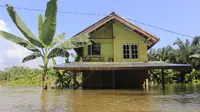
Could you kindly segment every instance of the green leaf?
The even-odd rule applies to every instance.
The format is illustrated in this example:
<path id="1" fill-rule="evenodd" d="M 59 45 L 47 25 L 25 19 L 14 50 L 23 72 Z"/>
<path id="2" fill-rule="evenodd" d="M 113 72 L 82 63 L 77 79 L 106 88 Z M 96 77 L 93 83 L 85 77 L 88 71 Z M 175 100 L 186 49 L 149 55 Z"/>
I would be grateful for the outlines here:
<path id="1" fill-rule="evenodd" d="M 68 40 L 67 40 L 60 44 L 61 45 L 57 46 L 67 50 L 77 48 L 83 47 L 87 45 L 91 45 L 92 44 L 91 40 L 84 38 L 86 39 L 79 39 L 73 38 Z"/>
<path id="2" fill-rule="evenodd" d="M 44 23 L 42 27 L 42 34 L 41 38 L 42 37 L 41 39 L 44 44 L 48 46 L 52 44 L 50 43 L 54 40 L 53 39 L 56 29 L 56 23 L 57 7 L 57 0 L 50 0 L 47 4 L 47 6 L 45 14 L 45 19 Z"/>
<path id="3" fill-rule="evenodd" d="M 75 54 L 71 53 L 71 55 L 75 60 L 77 57 Z"/>
<path id="4" fill-rule="evenodd" d="M 191 55 L 190 58 L 199 58 L 200 60 L 200 54 L 193 54 L 195 55 Z"/>
<path id="5" fill-rule="evenodd" d="M 42 26 L 44 22 L 44 18 L 43 18 L 42 14 L 39 14 L 38 19 L 38 36 L 40 40 L 40 41 L 44 46 L 44 43 L 42 41 Z"/>
<path id="6" fill-rule="evenodd" d="M 57 65 L 56 60 L 53 58 L 52 57 L 52 61 L 55 67 Z"/>
<path id="7" fill-rule="evenodd" d="M 44 66 L 40 65 L 38 66 L 42 69 L 44 69 Z"/>
<path id="8" fill-rule="evenodd" d="M 43 48 L 43 46 L 38 40 L 36 37 L 26 25 L 22 20 L 15 10 L 14 9 L 13 7 L 7 4 L 6 7 L 7 5 L 7 11 L 9 14 L 11 18 L 17 27 L 26 38 L 27 38 L 29 42 L 38 47 Z"/>
<path id="9" fill-rule="evenodd" d="M 41 54 L 39 53 L 34 53 L 30 55 L 29 55 L 22 60 L 23 63 L 37 58 L 37 57 L 41 57 Z"/>
<path id="10" fill-rule="evenodd" d="M 69 57 L 69 53 L 65 50 L 61 48 L 56 48 L 52 49 L 50 53 L 48 55 L 48 59 L 56 57 Z"/>
<path id="11" fill-rule="evenodd" d="M 82 61 L 81 57 L 76 55 L 72 53 L 71 52 L 71 56 L 76 60 L 73 61 L 78 62 Z"/>
<path id="12" fill-rule="evenodd" d="M 40 52 L 36 47 L 27 41 L 17 36 L 10 33 L 4 31 L 0 31 L 0 36 L 1 36 L 6 39 L 14 43 L 22 46 L 26 48 L 31 51 L 36 52 Z"/>
<path id="13" fill-rule="evenodd" d="M 58 35 L 54 38 L 51 46 L 53 47 L 54 46 L 65 38 L 65 33 L 62 33 Z"/>

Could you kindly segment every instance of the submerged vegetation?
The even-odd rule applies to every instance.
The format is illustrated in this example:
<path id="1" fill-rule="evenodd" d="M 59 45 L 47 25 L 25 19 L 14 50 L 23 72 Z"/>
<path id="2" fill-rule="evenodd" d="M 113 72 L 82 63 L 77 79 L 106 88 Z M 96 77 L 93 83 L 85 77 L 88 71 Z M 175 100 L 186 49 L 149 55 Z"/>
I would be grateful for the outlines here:
<path id="1" fill-rule="evenodd" d="M 165 79 L 166 83 L 172 83 L 179 82 L 177 83 L 190 82 L 200 82 L 200 40 L 200 36 L 196 36 L 191 42 L 188 40 L 183 41 L 179 39 L 178 39 L 174 42 L 174 46 L 176 46 L 176 48 L 171 46 L 169 46 L 157 49 L 158 50 L 152 49 L 148 52 L 149 61 L 162 61 L 170 63 L 183 64 L 191 64 L 192 66 L 192 68 L 187 70 L 178 71 L 174 70 L 165 70 Z M 161 76 L 160 78 L 161 71 L 159 70 L 151 70 L 149 71 L 150 77 L 150 81 L 156 82 L 157 83 L 161 83 Z"/>
<path id="2" fill-rule="evenodd" d="M 41 78 L 42 76 L 43 70 L 39 69 L 25 68 L 27 67 L 18 66 L 14 66 L 12 67 L 4 69 L 6 70 L 0 71 L 0 86 L 41 86 L 42 84 Z M 73 78 L 73 73 L 69 71 L 68 72 L 60 71 L 56 71 L 52 69 L 50 69 L 49 71 L 48 69 L 47 75 L 48 77 L 46 81 L 45 81 L 49 87 L 52 86 L 56 87 L 57 88 L 72 88 L 73 83 L 74 85 Z M 80 72 L 78 75 L 77 73 L 77 82 L 75 83 L 80 84 L 81 82 L 81 80 L 82 76 Z"/>
<path id="3" fill-rule="evenodd" d="M 41 77 L 42 71 L 38 69 L 33 69 L 21 67 L 15 66 L 8 68 L 3 71 L 0 71 L 0 83 L 1 81 L 2 85 L 15 86 L 37 86 L 41 85 Z"/>

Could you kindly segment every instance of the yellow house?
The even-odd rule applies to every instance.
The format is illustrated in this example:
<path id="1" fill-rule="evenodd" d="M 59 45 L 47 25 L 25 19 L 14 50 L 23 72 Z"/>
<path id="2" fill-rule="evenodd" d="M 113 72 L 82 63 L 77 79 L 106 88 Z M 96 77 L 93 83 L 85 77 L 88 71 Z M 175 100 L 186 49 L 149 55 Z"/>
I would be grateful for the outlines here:
<path id="1" fill-rule="evenodd" d="M 94 41 L 94 44 L 80 48 L 75 49 L 78 55 L 83 58 L 83 62 L 78 62 L 68 63 L 56 66 L 54 69 L 61 70 L 69 70 L 74 72 L 74 82 L 76 81 L 76 76 L 77 72 L 82 72 L 82 83 L 78 86 L 74 83 L 74 89 L 82 86 L 83 89 L 119 89 L 143 87 L 144 81 L 147 87 L 148 77 L 148 70 L 151 69 L 168 69 L 182 68 L 186 69 L 192 65 L 173 64 L 161 62 L 148 62 L 147 51 L 156 44 L 160 39 L 153 35 L 133 24 L 127 20 L 119 16 L 113 12 L 112 13 L 74 36 L 72 38 L 88 38 Z M 163 88 L 164 86 L 164 73 L 162 76 Z"/>
<path id="2" fill-rule="evenodd" d="M 73 38 L 80 38 L 86 35 L 87 35 L 89 39 L 94 40 L 95 44 L 87 46 L 78 50 L 80 56 L 83 57 L 84 61 L 94 62 L 98 61 L 105 62 L 111 61 L 118 62 L 143 62 L 148 60 L 147 57 L 147 53 L 148 49 L 149 49 L 159 41 L 159 38 L 147 32 L 123 18 L 119 16 L 113 12 L 99 21 L 92 25 L 87 28 L 74 36 Z"/>

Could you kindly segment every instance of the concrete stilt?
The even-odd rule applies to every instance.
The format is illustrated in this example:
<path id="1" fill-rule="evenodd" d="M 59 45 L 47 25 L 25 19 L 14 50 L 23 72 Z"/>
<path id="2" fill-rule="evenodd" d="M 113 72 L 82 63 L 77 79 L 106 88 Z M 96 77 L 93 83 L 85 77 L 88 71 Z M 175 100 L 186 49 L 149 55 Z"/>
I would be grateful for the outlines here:
<path id="1" fill-rule="evenodd" d="M 148 90 L 149 84 L 149 80 L 147 78 L 145 81 L 145 86 Z"/>

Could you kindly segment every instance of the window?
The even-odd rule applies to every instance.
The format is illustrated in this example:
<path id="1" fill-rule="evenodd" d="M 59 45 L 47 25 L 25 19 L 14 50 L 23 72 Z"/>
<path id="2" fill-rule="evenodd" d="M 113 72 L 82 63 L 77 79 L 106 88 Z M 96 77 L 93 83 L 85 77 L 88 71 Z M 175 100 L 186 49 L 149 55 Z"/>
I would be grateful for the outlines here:
<path id="1" fill-rule="evenodd" d="M 123 59 L 137 59 L 138 57 L 138 45 L 136 44 L 124 44 L 123 47 Z"/>
<path id="2" fill-rule="evenodd" d="M 88 47 L 88 55 L 100 55 L 100 43 L 96 43 L 92 45 L 89 45 Z"/>

